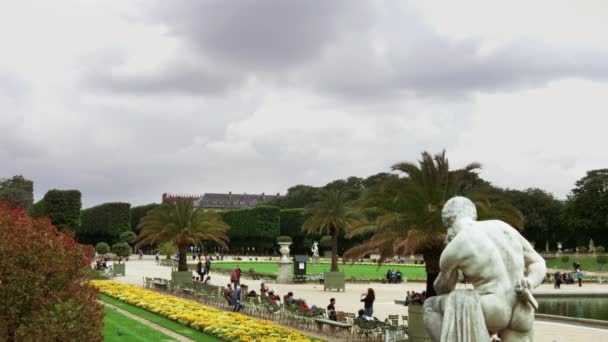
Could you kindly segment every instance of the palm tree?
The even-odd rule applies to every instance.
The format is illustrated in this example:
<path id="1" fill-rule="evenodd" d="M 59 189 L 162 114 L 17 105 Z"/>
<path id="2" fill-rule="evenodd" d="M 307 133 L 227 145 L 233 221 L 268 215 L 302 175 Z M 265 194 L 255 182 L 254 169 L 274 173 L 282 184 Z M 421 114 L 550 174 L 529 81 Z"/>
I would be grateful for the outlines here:
<path id="1" fill-rule="evenodd" d="M 446 231 L 441 218 L 441 211 L 444 204 L 452 197 L 459 195 L 467 196 L 476 204 L 480 219 L 499 218 L 519 227 L 523 226 L 523 219 L 519 211 L 501 200 L 499 196 L 488 183 L 482 182 L 474 171 L 482 166 L 478 163 L 472 163 L 461 169 L 451 171 L 444 152 L 433 156 L 427 152 L 422 152 L 422 158 L 417 164 L 408 162 L 398 163 L 392 166 L 392 170 L 404 173 L 405 177 L 388 179 L 367 191 L 362 198 L 360 205 L 370 218 L 370 224 L 360 225 L 348 230 L 347 237 L 371 234 L 370 239 L 346 252 L 345 256 L 355 258 L 371 253 L 380 253 L 380 263 L 386 258 L 396 255 L 405 255 L 415 252 L 423 255 L 427 274 L 427 297 L 435 295 L 433 283 L 439 272 L 439 258 L 444 246 L 444 235 Z"/>
<path id="2" fill-rule="evenodd" d="M 331 237 L 331 248 L 332 252 L 331 265 L 331 272 L 338 272 L 338 259 L 337 255 L 338 241 L 338 233 L 342 230 L 357 226 L 363 222 L 362 217 L 357 210 L 350 206 L 347 192 L 336 190 L 323 190 L 320 196 L 320 200 L 306 208 L 306 213 L 311 216 L 303 223 L 303 230 L 308 233 L 323 233 L 327 232 Z"/>
<path id="3" fill-rule="evenodd" d="M 187 199 L 177 199 L 174 203 L 166 202 L 159 207 L 149 212 L 146 216 L 142 218 L 138 226 L 140 230 L 138 246 L 148 244 L 159 242 L 170 242 L 174 244 L 178 247 L 179 254 L 178 271 L 187 271 L 187 247 L 201 242 L 207 240 L 217 243 L 223 247 L 227 248 L 226 242 L 228 239 L 226 232 L 229 228 L 222 220 L 218 213 L 200 208 L 195 208 L 193 200 Z"/>

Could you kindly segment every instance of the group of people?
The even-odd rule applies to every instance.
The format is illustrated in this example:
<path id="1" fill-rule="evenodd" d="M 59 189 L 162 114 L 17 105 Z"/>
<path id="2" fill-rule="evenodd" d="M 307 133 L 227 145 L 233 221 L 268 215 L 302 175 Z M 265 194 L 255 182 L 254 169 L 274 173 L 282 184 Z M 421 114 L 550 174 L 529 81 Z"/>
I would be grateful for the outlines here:
<path id="1" fill-rule="evenodd" d="M 426 299 L 426 290 L 421 293 L 419 293 L 415 291 L 407 291 L 405 296 L 404 305 L 411 305 L 409 304 L 416 305 L 422 305 Z"/>
<path id="2" fill-rule="evenodd" d="M 575 284 L 574 276 L 569 273 L 563 273 L 556 271 L 553 275 L 547 274 L 547 278 L 549 282 L 554 282 L 554 289 L 560 289 L 562 283 L 569 284 Z M 583 286 L 582 285 L 583 272 L 578 267 L 575 272 L 579 287 Z"/>
<path id="3" fill-rule="evenodd" d="M 403 276 L 401 271 L 399 270 L 393 270 L 389 269 L 387 272 L 386 277 L 386 281 L 389 283 L 400 283 L 402 282 L 402 278 Z"/>

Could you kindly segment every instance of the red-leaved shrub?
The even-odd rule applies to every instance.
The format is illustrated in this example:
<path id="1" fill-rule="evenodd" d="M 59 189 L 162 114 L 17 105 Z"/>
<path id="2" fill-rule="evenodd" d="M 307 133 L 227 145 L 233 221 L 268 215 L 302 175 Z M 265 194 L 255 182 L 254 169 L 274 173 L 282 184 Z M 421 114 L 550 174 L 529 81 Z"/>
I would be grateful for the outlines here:
<path id="1" fill-rule="evenodd" d="M 97 302 L 98 291 L 87 283 L 87 273 L 92 256 L 92 250 L 75 242 L 68 231 L 58 231 L 50 222 L 49 218 L 30 218 L 23 208 L 11 208 L 7 203 L 0 203 L 0 341 L 102 341 L 103 309 Z"/>

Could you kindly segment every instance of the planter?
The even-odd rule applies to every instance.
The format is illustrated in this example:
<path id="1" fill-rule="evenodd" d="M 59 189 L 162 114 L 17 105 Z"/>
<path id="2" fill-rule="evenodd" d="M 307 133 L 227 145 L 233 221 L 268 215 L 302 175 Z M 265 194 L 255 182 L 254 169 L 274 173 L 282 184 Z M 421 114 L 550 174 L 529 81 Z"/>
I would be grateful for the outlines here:
<path id="1" fill-rule="evenodd" d="M 278 242 L 278 243 L 280 246 L 280 250 L 279 250 L 282 256 L 281 259 L 281 261 L 290 261 L 289 258 L 290 249 L 289 247 L 291 244 L 291 242 Z"/>
<path id="2" fill-rule="evenodd" d="M 125 274 L 125 266 L 127 266 L 123 263 L 114 263 L 113 265 L 113 269 L 114 275 L 118 275 L 119 274 L 124 276 Z"/>
<path id="3" fill-rule="evenodd" d="M 408 305 L 408 341 L 415 342 L 432 342 L 432 340 L 428 334 L 424 322 L 424 311 L 422 305 Z"/>
<path id="4" fill-rule="evenodd" d="M 340 290 L 344 291 L 345 289 L 345 274 L 342 272 L 324 272 L 324 291 L 329 289 L 330 290 L 335 290 L 333 289 L 340 291 Z"/>

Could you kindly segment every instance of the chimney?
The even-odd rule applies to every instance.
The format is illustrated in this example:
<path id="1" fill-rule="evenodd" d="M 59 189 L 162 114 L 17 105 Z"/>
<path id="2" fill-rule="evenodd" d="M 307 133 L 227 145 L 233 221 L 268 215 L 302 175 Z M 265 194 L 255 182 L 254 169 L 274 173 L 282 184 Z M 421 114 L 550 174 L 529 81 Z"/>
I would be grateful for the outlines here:
<path id="1" fill-rule="evenodd" d="M 232 192 L 229 192 L 228 196 L 229 194 L 229 200 L 231 200 L 232 196 Z"/>
<path id="2" fill-rule="evenodd" d="M 262 199 L 263 202 L 265 199 L 265 194 L 264 191 L 261 195 Z"/>

